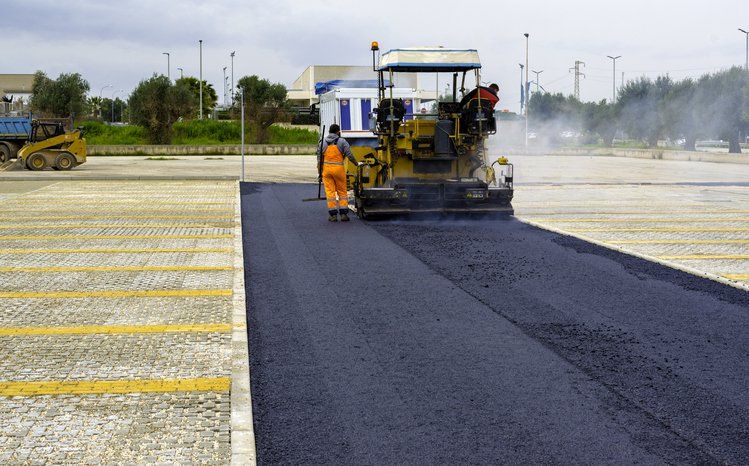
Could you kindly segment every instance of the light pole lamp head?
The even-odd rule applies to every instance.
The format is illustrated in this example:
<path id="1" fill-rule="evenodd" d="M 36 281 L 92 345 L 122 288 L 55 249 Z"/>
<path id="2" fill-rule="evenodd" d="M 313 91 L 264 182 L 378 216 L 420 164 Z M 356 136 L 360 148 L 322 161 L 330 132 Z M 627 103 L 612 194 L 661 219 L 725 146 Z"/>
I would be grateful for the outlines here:
<path id="1" fill-rule="evenodd" d="M 519 66 L 521 69 L 522 70 L 525 66 L 524 64 L 520 63 Z"/>
<path id="2" fill-rule="evenodd" d="M 749 35 L 749 31 L 745 30 L 741 28 L 738 29 L 738 30 L 745 34 Z"/>
<path id="3" fill-rule="evenodd" d="M 529 38 L 529 33 L 524 33 L 524 36 L 527 38 Z"/>
<path id="4" fill-rule="evenodd" d="M 230 54 L 231 57 L 233 58 L 235 55 L 235 51 L 232 51 Z"/>

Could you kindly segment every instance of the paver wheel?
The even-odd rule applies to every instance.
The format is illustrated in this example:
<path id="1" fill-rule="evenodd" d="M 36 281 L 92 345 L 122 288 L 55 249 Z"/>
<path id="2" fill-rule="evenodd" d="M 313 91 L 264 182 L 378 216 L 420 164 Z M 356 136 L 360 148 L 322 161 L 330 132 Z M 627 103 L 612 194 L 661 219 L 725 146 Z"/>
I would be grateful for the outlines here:
<path id="1" fill-rule="evenodd" d="M 67 152 L 62 152 L 56 157 L 53 168 L 56 170 L 70 170 L 75 164 L 75 157 L 71 153 Z"/>
<path id="2" fill-rule="evenodd" d="M 43 153 L 35 153 L 28 157 L 26 163 L 27 167 L 31 170 L 37 171 L 42 170 L 47 167 L 47 163 Z"/>

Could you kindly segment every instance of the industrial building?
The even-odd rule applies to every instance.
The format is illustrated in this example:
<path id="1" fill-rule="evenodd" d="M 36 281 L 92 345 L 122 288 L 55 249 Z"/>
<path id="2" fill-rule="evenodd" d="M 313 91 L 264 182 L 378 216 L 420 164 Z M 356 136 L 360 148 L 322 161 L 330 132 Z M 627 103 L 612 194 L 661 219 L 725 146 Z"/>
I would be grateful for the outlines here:
<path id="1" fill-rule="evenodd" d="M 319 97 L 316 93 L 316 84 L 338 80 L 376 80 L 376 75 L 371 66 L 325 65 L 311 65 L 306 68 L 288 89 L 287 98 L 294 107 L 307 107 L 319 103 Z M 434 100 L 436 96 L 436 89 L 424 90 L 420 85 L 418 73 L 400 73 L 394 80 L 395 86 L 401 88 L 410 88 L 416 90 L 420 101 Z M 430 85 L 434 84 L 430 80 Z"/>
<path id="2" fill-rule="evenodd" d="M 0 74 L 0 112 L 7 112 L 19 109 L 19 104 L 24 101 L 28 101 L 28 97 L 32 92 L 34 74 Z M 5 102 L 13 95 L 15 106 L 9 102 Z M 24 99 L 19 101 L 19 97 Z"/>

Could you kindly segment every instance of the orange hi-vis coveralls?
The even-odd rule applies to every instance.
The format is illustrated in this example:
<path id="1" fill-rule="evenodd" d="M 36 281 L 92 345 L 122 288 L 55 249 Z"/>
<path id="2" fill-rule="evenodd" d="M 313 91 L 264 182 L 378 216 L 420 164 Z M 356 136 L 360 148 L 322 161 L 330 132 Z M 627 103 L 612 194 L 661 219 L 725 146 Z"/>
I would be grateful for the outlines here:
<path id="1" fill-rule="evenodd" d="M 348 213 L 348 193 L 346 181 L 346 172 L 344 164 L 344 156 L 356 164 L 356 160 L 351 151 L 350 146 L 347 141 L 336 134 L 329 134 L 323 142 L 322 149 L 322 178 L 325 188 L 328 211 L 333 216 L 339 209 L 340 213 Z"/>

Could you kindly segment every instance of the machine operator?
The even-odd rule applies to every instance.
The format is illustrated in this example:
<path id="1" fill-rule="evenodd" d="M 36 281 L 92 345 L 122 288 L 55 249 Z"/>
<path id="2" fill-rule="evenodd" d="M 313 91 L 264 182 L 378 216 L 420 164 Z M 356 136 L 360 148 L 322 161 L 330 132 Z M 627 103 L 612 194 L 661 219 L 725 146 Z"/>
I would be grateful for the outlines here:
<path id="1" fill-rule="evenodd" d="M 499 91 L 499 86 L 497 84 L 493 83 L 488 87 L 481 86 L 465 95 L 461 102 L 461 106 L 465 106 L 469 102 L 474 99 L 478 99 L 479 94 L 482 101 L 485 101 L 490 103 L 492 110 L 499 101 L 498 93 Z"/>
<path id="2" fill-rule="evenodd" d="M 340 125 L 332 124 L 327 135 L 318 150 L 318 164 L 322 156 L 322 171 L 320 175 L 324 184 L 329 216 L 328 221 L 337 222 L 340 214 L 340 221 L 345 222 L 349 221 L 348 212 L 348 194 L 346 180 L 346 170 L 344 164 L 344 158 L 348 158 L 353 164 L 360 165 L 354 157 L 349 144 L 340 134 Z"/>

